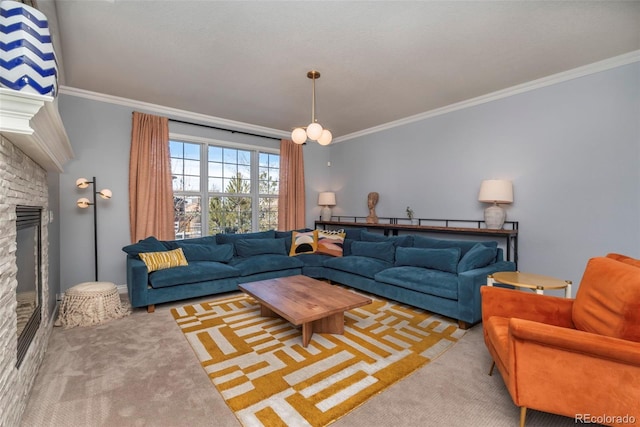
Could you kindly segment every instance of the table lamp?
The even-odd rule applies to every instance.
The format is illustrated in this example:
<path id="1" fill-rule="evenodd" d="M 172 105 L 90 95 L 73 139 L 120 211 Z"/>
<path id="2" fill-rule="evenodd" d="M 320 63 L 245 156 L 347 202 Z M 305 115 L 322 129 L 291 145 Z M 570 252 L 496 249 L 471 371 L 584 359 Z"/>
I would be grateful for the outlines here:
<path id="1" fill-rule="evenodd" d="M 336 205 L 336 198 L 334 192 L 319 192 L 318 205 L 323 206 L 321 213 L 321 221 L 331 221 L 332 212 L 330 206 Z"/>
<path id="2" fill-rule="evenodd" d="M 502 229 L 506 216 L 506 211 L 497 204 L 502 203 L 504 204 L 513 202 L 513 191 L 512 182 L 507 180 L 484 180 L 481 184 L 478 200 L 485 203 L 492 203 L 492 205 L 486 208 L 484 212 L 484 220 L 488 229 Z"/>

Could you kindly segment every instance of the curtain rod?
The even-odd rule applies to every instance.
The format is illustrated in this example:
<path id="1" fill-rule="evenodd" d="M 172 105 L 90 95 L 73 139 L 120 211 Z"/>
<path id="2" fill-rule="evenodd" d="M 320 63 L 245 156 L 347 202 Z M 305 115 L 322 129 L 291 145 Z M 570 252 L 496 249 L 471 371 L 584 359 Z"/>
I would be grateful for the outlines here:
<path id="1" fill-rule="evenodd" d="M 227 131 L 232 133 L 236 133 L 246 135 L 258 137 L 275 140 L 280 141 L 281 138 L 274 137 L 247 132 L 236 130 L 218 127 L 204 124 L 190 122 L 181 120 L 173 119 L 169 118 L 168 120 L 172 122 L 181 123 L 185 124 L 198 126 L 218 130 Z"/>

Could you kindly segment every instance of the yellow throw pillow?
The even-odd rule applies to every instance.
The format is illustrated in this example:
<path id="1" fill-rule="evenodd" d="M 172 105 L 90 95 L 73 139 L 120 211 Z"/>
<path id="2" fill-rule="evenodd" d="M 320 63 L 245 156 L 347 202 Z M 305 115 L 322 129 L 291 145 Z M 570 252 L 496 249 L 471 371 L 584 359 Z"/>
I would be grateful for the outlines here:
<path id="1" fill-rule="evenodd" d="M 338 257 L 343 256 L 343 246 L 346 233 L 342 230 L 317 230 L 317 253 L 320 253 Z"/>
<path id="2" fill-rule="evenodd" d="M 180 248 L 169 251 L 155 252 L 139 253 L 139 256 L 146 265 L 148 270 L 148 272 L 180 266 L 184 266 L 188 265 L 187 261 L 184 255 L 182 248 Z"/>
<path id="3" fill-rule="evenodd" d="M 291 249 L 289 255 L 294 256 L 306 253 L 314 253 L 317 249 L 317 229 L 309 232 L 302 232 L 292 231 L 292 242 Z"/>

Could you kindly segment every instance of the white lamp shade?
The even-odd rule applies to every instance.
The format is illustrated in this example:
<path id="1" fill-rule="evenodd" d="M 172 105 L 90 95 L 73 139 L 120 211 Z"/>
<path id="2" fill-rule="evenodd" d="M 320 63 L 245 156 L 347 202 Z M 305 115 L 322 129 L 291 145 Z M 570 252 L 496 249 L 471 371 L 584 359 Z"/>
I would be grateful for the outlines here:
<path id="1" fill-rule="evenodd" d="M 309 139 L 317 141 L 320 137 L 322 135 L 323 129 L 321 125 L 317 123 L 312 123 L 307 126 L 307 128 L 306 132 Z"/>
<path id="2" fill-rule="evenodd" d="M 109 189 L 102 189 L 98 194 L 104 199 L 110 199 L 112 196 L 112 191 Z"/>
<path id="3" fill-rule="evenodd" d="M 478 199 L 480 202 L 493 203 L 513 203 L 513 189 L 512 182 L 507 180 L 484 180 L 481 184 Z"/>
<path id="4" fill-rule="evenodd" d="M 333 192 L 323 192 L 319 193 L 318 201 L 318 205 L 327 206 L 332 206 L 336 205 L 336 200 L 335 193 Z"/>
<path id="5" fill-rule="evenodd" d="M 326 129 L 324 129 L 320 137 L 317 141 L 319 144 L 325 146 L 330 144 L 332 140 L 332 135 L 330 131 Z"/>
<path id="6" fill-rule="evenodd" d="M 293 130 L 291 135 L 292 139 L 295 143 L 300 145 L 305 143 L 307 139 L 307 134 L 303 128 L 297 128 Z"/>
<path id="7" fill-rule="evenodd" d="M 88 208 L 90 204 L 91 204 L 89 199 L 85 198 L 79 198 L 77 202 L 77 206 L 81 208 Z"/>
<path id="8" fill-rule="evenodd" d="M 76 186 L 80 188 L 87 188 L 89 185 L 90 180 L 89 182 L 86 178 L 80 178 L 76 180 Z"/>

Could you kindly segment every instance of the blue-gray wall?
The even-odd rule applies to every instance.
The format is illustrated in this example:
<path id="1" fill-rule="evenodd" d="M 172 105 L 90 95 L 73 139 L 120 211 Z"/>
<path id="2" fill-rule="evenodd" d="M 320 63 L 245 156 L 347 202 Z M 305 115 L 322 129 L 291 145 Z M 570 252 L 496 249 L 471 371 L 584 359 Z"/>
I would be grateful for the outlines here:
<path id="1" fill-rule="evenodd" d="M 94 281 L 93 208 L 77 209 L 76 202 L 81 196 L 91 199 L 90 188 L 80 190 L 74 185 L 77 178 L 84 177 L 90 180 L 95 176 L 97 180 L 97 191 L 107 187 L 113 191 L 113 198 L 109 200 L 97 199 L 99 279 L 121 285 L 126 284 L 125 255 L 121 248 L 130 243 L 129 218 L 128 179 L 132 113 L 131 107 L 62 94 L 59 98 L 60 113 L 76 157 L 64 166 L 65 172 L 60 175 L 60 280 L 62 292 L 78 283 Z M 214 139 L 265 147 L 279 148 L 279 141 L 259 138 L 170 122 L 170 132 L 204 138 Z"/>
<path id="2" fill-rule="evenodd" d="M 317 192 L 332 190 L 338 192 L 334 214 L 367 216 L 366 195 L 373 190 L 381 194 L 376 210 L 379 216 L 404 216 L 407 204 L 422 218 L 481 219 L 484 206 L 476 200 L 482 179 L 499 178 L 511 179 L 514 184 L 514 203 L 507 207 L 508 219 L 520 222 L 520 270 L 562 277 L 578 283 L 588 258 L 616 251 L 640 258 L 640 62 L 613 69 L 383 131 L 326 147 L 310 144 L 305 147 L 307 225 L 312 226 L 320 211 L 317 202 Z M 129 243 L 128 206 L 128 169 L 132 108 L 66 95 L 60 95 L 60 112 L 76 155 L 60 176 L 60 278 L 62 291 L 80 282 L 93 280 L 92 210 L 81 211 L 74 206 L 76 199 L 87 194 L 75 188 L 75 178 L 97 176 L 100 187 L 113 189 L 114 198 L 109 201 L 98 200 L 100 279 L 122 284 L 126 283 L 122 246 Z M 277 142 L 199 128 L 178 128 L 172 124 L 171 132 L 197 135 L 214 139 L 277 147 Z"/>

